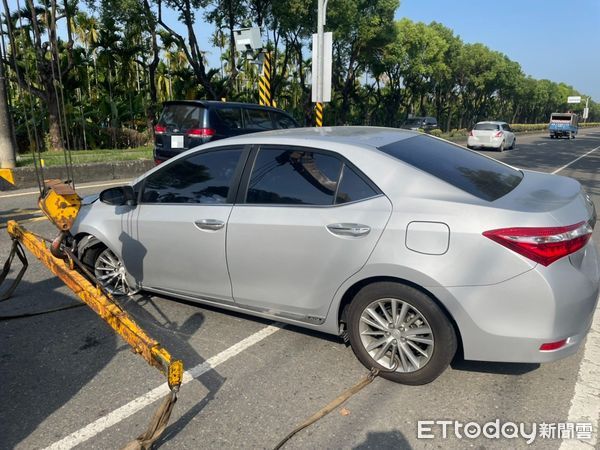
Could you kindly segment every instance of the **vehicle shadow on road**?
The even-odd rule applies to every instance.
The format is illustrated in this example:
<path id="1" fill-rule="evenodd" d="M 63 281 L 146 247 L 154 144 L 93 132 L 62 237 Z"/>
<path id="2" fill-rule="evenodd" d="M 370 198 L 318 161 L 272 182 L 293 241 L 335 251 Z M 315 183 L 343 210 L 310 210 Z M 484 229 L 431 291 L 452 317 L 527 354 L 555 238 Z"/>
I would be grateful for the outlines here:
<path id="1" fill-rule="evenodd" d="M 0 320 L 0 405 L 0 448 L 13 448 L 27 438 L 52 415 L 70 401 L 108 365 L 118 351 L 119 343 L 115 334 L 84 306 L 73 309 L 18 319 Z M 11 299 L 1 304 L 0 313 L 3 317 L 37 312 L 77 303 L 74 297 L 55 291 L 63 285 L 56 278 L 33 283 L 23 280 Z M 60 430 L 47 430 L 52 437 L 60 438 Z"/>
<path id="2" fill-rule="evenodd" d="M 170 351 L 173 358 L 183 360 L 186 371 L 202 364 L 206 361 L 193 347 L 188 340 L 199 330 L 205 320 L 204 314 L 200 311 L 194 313 L 188 316 L 182 324 L 178 325 L 160 306 L 154 297 L 149 294 L 142 293 L 121 303 L 139 325 L 143 328 L 164 347 Z M 203 411 L 206 406 L 212 401 L 226 380 L 214 369 L 210 369 L 193 381 L 199 383 L 208 393 L 197 402 L 190 408 L 169 425 L 161 438 L 154 444 L 153 448 L 158 448 L 167 441 L 174 438 L 190 422 Z M 191 399 L 187 396 L 179 402 L 180 408 L 188 405 Z M 173 417 L 177 417 L 177 405 Z"/>
<path id="3" fill-rule="evenodd" d="M 469 361 L 465 360 L 461 357 L 456 357 L 451 364 L 451 368 L 454 370 L 472 372 L 506 375 L 522 375 L 537 370 L 541 365 L 537 363 L 507 363 L 495 362 Z"/>
<path id="4" fill-rule="evenodd" d="M 386 432 L 369 432 L 365 441 L 353 447 L 353 450 L 384 449 L 409 450 L 412 448 L 408 441 L 401 432 L 397 430 Z"/>

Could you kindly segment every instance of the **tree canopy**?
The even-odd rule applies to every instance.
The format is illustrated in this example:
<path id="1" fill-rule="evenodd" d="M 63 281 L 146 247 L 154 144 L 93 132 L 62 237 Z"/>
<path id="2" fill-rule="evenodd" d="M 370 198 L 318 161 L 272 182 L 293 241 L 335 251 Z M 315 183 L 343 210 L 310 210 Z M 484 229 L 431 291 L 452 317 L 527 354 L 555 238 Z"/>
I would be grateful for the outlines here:
<path id="1" fill-rule="evenodd" d="M 49 149 L 137 146 L 148 140 L 162 101 L 173 99 L 225 99 L 231 101 L 258 102 L 258 65 L 235 52 L 234 29 L 260 25 L 265 46 L 272 55 L 272 95 L 280 108 L 285 109 L 306 125 L 313 125 L 313 106 L 310 93 L 311 37 L 316 29 L 317 0 L 88 0 L 83 4 L 74 0 L 23 0 L 11 9 L 7 0 L 3 0 L 2 59 L 6 68 L 10 105 L 20 149 L 32 148 L 36 131 L 46 138 L 42 144 Z M 566 105 L 567 95 L 585 95 L 564 83 L 533 78 L 525 74 L 518 63 L 480 43 L 466 43 L 450 29 L 437 22 L 427 24 L 404 19 L 394 21 L 399 0 L 329 0 L 326 29 L 334 34 L 332 101 L 326 105 L 325 124 L 338 124 L 397 126 L 410 115 L 435 116 L 444 130 L 468 128 L 479 120 L 492 119 L 518 123 L 545 123 L 553 111 L 582 111 L 583 105 Z M 219 52 L 219 67 L 209 67 L 205 53 L 215 46 Z M 167 9 L 174 13 L 182 25 L 175 30 L 165 18 Z M 590 120 L 600 121 L 600 104 L 590 102 Z M 213 35 L 209 43 L 199 38 L 202 27 Z"/>

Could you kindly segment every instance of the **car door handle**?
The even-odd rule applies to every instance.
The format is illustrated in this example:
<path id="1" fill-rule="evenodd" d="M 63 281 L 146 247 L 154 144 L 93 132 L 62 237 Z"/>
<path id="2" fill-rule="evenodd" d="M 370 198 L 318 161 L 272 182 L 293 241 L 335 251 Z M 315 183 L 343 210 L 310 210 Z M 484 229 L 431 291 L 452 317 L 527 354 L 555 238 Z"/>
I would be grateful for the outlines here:
<path id="1" fill-rule="evenodd" d="M 344 236 L 359 237 L 367 235 L 370 231 L 370 227 L 366 225 L 353 223 L 336 223 L 334 224 L 327 225 L 328 230 L 335 235 Z"/>
<path id="2" fill-rule="evenodd" d="M 219 230 L 223 228 L 225 224 L 223 221 L 214 219 L 202 219 L 194 222 L 195 226 L 200 229 L 202 230 L 213 231 Z"/>

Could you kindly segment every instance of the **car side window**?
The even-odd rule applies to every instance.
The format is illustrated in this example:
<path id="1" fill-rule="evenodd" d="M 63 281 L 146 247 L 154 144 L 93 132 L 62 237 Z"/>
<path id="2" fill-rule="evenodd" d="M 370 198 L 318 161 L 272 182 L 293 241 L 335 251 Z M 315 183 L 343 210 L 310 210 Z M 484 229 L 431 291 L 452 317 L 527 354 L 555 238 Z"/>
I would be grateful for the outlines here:
<path id="1" fill-rule="evenodd" d="M 273 124 L 268 110 L 260 109 L 255 109 L 251 108 L 249 109 L 244 109 L 245 119 L 245 129 L 260 131 L 265 130 L 273 130 Z"/>
<path id="2" fill-rule="evenodd" d="M 281 129 L 296 128 L 297 126 L 293 119 L 288 116 L 287 115 L 275 112 L 271 112 L 274 124 L 276 129 Z"/>
<path id="3" fill-rule="evenodd" d="M 246 199 L 246 203 L 253 204 L 315 205 L 333 205 L 342 166 L 342 161 L 335 156 L 308 149 L 287 148 L 283 146 L 259 149 L 249 181 Z"/>
<path id="4" fill-rule="evenodd" d="M 346 164 L 344 164 L 336 197 L 336 204 L 348 203 L 366 199 L 378 195 L 378 192 L 372 187 L 352 169 Z"/>
<path id="5" fill-rule="evenodd" d="M 229 192 L 239 160 L 243 150 L 240 147 L 210 152 L 202 152 L 169 164 L 150 175 L 145 179 L 141 203 L 185 203 L 208 204 L 226 204 Z"/>
<path id="6" fill-rule="evenodd" d="M 238 106 L 238 108 L 222 108 L 216 109 L 216 113 L 221 121 L 223 125 L 230 129 L 238 129 L 242 128 L 242 123 L 241 110 Z"/>

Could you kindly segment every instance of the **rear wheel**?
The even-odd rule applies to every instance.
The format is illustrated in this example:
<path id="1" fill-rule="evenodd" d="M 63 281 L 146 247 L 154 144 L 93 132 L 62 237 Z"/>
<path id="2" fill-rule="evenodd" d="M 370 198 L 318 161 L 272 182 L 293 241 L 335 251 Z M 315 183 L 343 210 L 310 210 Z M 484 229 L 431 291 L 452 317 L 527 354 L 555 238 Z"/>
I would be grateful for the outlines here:
<path id="1" fill-rule="evenodd" d="M 426 384 L 437 378 L 447 367 L 455 354 L 457 346 L 457 338 L 452 326 L 445 314 L 431 298 L 414 288 L 396 283 L 382 282 L 369 285 L 360 290 L 351 303 L 348 318 L 349 337 L 354 353 L 365 367 L 390 369 L 397 363 L 395 372 L 381 372 L 380 376 L 399 383 L 414 385 Z"/>
<path id="2" fill-rule="evenodd" d="M 89 258 L 93 263 L 93 273 L 97 280 L 104 289 L 111 294 L 116 296 L 129 295 L 134 295 L 140 290 L 135 284 L 131 277 L 126 270 L 120 258 L 111 250 L 103 245 L 100 245 L 95 248 L 90 250 L 91 254 Z"/>

